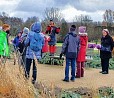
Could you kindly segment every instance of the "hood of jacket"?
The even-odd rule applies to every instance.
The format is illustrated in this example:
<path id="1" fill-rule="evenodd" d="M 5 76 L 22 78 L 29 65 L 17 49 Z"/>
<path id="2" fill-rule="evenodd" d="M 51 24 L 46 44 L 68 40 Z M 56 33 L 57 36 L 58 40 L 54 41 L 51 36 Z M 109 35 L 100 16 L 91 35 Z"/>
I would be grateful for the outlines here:
<path id="1" fill-rule="evenodd" d="M 41 24 L 40 22 L 35 22 L 31 27 L 31 31 L 38 33 L 40 33 L 42 29 Z"/>
<path id="2" fill-rule="evenodd" d="M 69 32 L 68 34 L 73 36 L 76 37 L 77 36 L 76 32 Z"/>

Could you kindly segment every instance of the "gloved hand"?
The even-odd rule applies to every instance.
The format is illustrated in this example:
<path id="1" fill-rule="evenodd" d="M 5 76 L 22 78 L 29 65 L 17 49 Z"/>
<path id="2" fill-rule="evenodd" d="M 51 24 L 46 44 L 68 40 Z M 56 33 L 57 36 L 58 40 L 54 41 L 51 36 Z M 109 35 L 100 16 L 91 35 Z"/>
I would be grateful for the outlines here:
<path id="1" fill-rule="evenodd" d="M 60 54 L 60 60 L 62 57 L 63 53 Z"/>

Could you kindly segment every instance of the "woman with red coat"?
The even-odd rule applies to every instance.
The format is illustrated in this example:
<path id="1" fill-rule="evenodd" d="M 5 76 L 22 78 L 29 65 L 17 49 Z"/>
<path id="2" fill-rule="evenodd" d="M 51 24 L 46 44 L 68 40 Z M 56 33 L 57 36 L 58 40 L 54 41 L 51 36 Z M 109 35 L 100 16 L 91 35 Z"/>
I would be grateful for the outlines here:
<path id="1" fill-rule="evenodd" d="M 86 28 L 85 26 L 80 26 L 79 29 L 80 43 L 80 48 L 77 58 L 77 72 L 76 70 L 77 74 L 76 72 L 76 78 L 84 77 L 84 69 L 85 63 L 86 59 L 85 61 L 86 51 L 88 41 L 88 37 L 86 32 L 85 34 Z"/>

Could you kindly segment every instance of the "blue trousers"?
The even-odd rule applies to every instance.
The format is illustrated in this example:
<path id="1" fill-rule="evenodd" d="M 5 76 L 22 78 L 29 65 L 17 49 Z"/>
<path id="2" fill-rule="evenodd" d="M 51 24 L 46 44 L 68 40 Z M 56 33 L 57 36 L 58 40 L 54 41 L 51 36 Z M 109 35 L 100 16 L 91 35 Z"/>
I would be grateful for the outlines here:
<path id="1" fill-rule="evenodd" d="M 69 67 L 71 63 L 71 80 L 75 80 L 75 76 L 76 70 L 75 71 L 76 67 L 76 58 L 70 58 L 72 59 L 66 58 L 66 62 L 65 73 L 65 80 L 69 80 Z"/>
<path id="2" fill-rule="evenodd" d="M 25 71 L 25 77 L 28 79 L 29 78 L 30 70 L 32 62 L 33 60 L 33 68 L 32 71 L 33 69 L 32 75 L 33 81 L 36 81 L 37 75 L 37 69 L 35 65 L 35 60 L 26 58 L 26 62 Z"/>

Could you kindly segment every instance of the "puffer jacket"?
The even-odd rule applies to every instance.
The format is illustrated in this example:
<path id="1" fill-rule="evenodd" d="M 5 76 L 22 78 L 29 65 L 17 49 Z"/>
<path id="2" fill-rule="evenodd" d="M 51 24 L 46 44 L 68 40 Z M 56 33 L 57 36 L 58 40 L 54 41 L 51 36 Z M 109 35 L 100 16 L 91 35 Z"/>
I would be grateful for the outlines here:
<path id="1" fill-rule="evenodd" d="M 34 59 L 34 53 L 37 59 L 41 59 L 41 50 L 40 50 L 36 52 L 32 50 L 31 49 L 29 45 L 31 40 L 34 38 L 34 34 L 37 33 L 38 33 L 42 40 L 42 48 L 44 44 L 44 38 L 41 34 L 41 23 L 37 22 L 32 25 L 34 26 L 31 26 L 31 30 L 33 30 L 29 32 L 25 41 L 26 42 L 24 42 L 27 47 L 26 54 L 26 58 L 33 59 Z"/>

